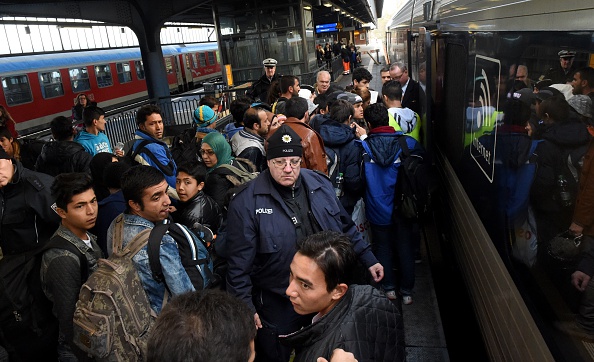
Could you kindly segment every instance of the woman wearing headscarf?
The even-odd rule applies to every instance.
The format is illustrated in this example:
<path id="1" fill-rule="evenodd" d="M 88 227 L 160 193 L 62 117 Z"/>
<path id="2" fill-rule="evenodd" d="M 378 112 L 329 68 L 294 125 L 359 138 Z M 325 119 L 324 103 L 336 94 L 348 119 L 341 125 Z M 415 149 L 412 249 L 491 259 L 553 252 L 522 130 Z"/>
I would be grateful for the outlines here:
<path id="1" fill-rule="evenodd" d="M 239 185 L 233 171 L 222 165 L 230 165 L 242 170 L 250 172 L 255 172 L 256 168 L 254 164 L 246 159 L 233 157 L 231 147 L 222 134 L 218 132 L 214 132 L 206 135 L 202 141 L 200 152 L 203 161 L 207 168 L 207 173 L 204 191 L 207 195 L 214 199 L 221 208 L 225 210 L 231 195 L 228 195 L 230 190 Z"/>

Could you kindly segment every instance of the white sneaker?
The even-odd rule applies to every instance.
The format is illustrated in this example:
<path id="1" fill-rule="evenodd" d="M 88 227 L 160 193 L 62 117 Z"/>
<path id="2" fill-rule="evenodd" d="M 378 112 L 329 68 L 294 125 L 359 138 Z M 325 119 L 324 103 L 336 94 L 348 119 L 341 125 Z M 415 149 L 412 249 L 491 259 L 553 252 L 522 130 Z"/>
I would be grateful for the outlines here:
<path id="1" fill-rule="evenodd" d="M 412 296 L 408 295 L 404 295 L 403 297 L 402 295 L 402 300 L 403 304 L 408 305 L 412 304 L 413 302 Z"/>
<path id="2" fill-rule="evenodd" d="M 397 298 L 396 292 L 394 291 L 389 291 L 385 292 L 386 297 L 391 300 L 396 300 Z"/>

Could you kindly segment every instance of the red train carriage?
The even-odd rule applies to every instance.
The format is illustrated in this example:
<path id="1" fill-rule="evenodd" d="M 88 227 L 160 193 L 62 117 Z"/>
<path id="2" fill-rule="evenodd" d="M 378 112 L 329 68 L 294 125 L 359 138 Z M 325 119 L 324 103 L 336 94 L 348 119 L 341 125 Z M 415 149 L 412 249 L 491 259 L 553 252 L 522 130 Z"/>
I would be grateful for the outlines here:
<path id="1" fill-rule="evenodd" d="M 17 123 L 17 130 L 23 135 L 35 130 L 45 128 L 51 120 L 58 115 L 71 116 L 71 108 L 78 93 L 84 92 L 101 107 L 106 108 L 148 97 L 144 69 L 139 48 L 116 49 L 8 57 L 0 59 L 0 78 L 2 85 L 0 92 L 0 104 L 4 104 Z M 190 90 L 204 82 L 222 77 L 217 42 L 163 46 L 164 62 L 170 89 L 173 93 Z"/>

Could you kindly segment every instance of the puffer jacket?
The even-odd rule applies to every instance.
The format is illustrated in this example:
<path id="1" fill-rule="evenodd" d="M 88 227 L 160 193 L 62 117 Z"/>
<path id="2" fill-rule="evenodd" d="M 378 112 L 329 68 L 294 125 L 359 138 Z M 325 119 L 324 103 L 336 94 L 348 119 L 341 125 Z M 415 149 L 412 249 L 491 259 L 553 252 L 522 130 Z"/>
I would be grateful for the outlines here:
<path id="1" fill-rule="evenodd" d="M 333 309 L 317 321 L 306 327 L 289 335 L 279 337 L 282 344 L 294 347 L 296 351 L 294 362 L 307 361 L 314 361 L 320 356 L 329 360 L 335 348 L 341 348 L 353 354 L 359 362 L 372 361 L 377 362 L 386 361 L 405 361 L 404 335 L 402 315 L 397 307 L 384 296 L 381 292 L 369 285 L 351 285 L 346 293 Z"/>
<path id="2" fill-rule="evenodd" d="M 85 151 L 84 147 L 78 143 L 73 141 L 57 141 L 45 143 L 39 155 L 35 164 L 35 171 L 41 172 L 55 177 L 57 175 L 61 173 L 76 172 L 90 172 L 90 162 L 92 157 L 89 153 Z"/>
<path id="3" fill-rule="evenodd" d="M 287 125 L 301 137 L 301 144 L 303 148 L 303 155 L 301 165 L 302 168 L 306 168 L 312 170 L 317 170 L 327 175 L 327 171 L 326 154 L 324 148 L 324 142 L 321 136 L 308 125 L 293 117 L 288 117 L 283 124 Z"/>
<path id="4" fill-rule="evenodd" d="M 343 188 L 344 196 L 340 198 L 342 205 L 349 214 L 352 214 L 355 204 L 362 196 L 363 190 L 363 186 L 360 167 L 360 149 L 355 142 L 356 138 L 353 129 L 346 125 L 333 120 L 327 115 L 317 115 L 310 123 L 313 129 L 321 135 L 325 146 L 331 148 L 337 152 L 339 157 L 339 172 L 343 174 L 344 180 Z"/>
<path id="5" fill-rule="evenodd" d="M 222 223 L 222 213 L 220 207 L 212 198 L 208 196 L 201 190 L 191 199 L 186 202 L 179 202 L 177 211 L 172 214 L 175 221 L 176 222 L 184 225 L 196 234 L 200 236 L 200 230 L 196 230 L 194 226 L 196 222 L 211 229 L 215 235 Z"/>

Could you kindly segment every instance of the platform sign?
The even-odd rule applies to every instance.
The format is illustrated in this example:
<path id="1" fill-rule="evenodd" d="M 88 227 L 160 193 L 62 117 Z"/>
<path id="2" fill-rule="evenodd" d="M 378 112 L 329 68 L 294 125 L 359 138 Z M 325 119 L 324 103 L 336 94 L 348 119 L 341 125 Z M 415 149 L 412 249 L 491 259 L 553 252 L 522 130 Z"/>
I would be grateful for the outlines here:
<path id="1" fill-rule="evenodd" d="M 338 30 L 337 26 L 341 23 L 330 23 L 326 24 L 320 24 L 315 26 L 315 32 L 319 34 L 319 33 L 323 33 L 334 32 L 338 31 Z M 342 29 L 342 24 L 341 27 Z"/>
<path id="2" fill-rule="evenodd" d="M 339 22 L 336 24 L 336 28 L 340 30 L 341 29 L 343 29 L 343 25 Z"/>
<path id="3" fill-rule="evenodd" d="M 468 146 L 471 156 L 475 161 L 489 181 L 493 182 L 495 166 L 495 154 L 497 139 L 496 135 L 498 122 L 502 116 L 502 112 L 497 111 L 499 100 L 499 92 L 501 72 L 501 64 L 499 60 L 479 55 L 475 55 L 473 92 L 469 97 L 468 105 L 466 109 L 465 137 L 469 142 Z"/>
<path id="4" fill-rule="evenodd" d="M 230 64 L 225 64 L 225 69 L 226 83 L 228 87 L 232 87 L 234 86 L 233 81 L 232 68 Z"/>

